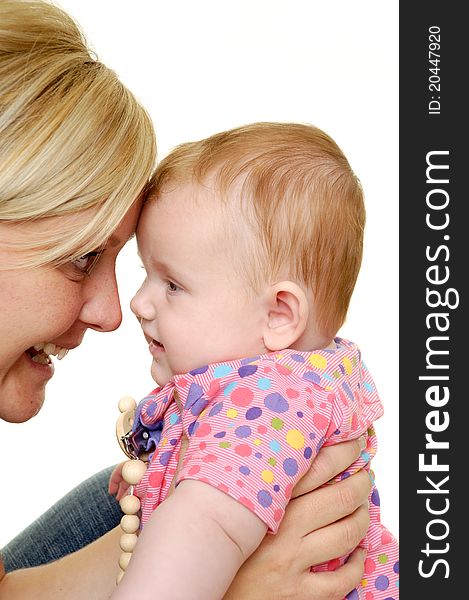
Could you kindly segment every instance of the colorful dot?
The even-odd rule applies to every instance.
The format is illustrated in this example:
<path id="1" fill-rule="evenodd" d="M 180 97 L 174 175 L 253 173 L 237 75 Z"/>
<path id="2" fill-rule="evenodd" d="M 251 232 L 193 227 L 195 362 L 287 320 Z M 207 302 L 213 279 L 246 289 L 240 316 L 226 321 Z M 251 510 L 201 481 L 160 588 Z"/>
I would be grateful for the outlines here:
<path id="1" fill-rule="evenodd" d="M 317 412 L 316 411 L 313 415 L 312 419 L 315 426 L 319 429 L 324 429 L 324 430 L 328 427 L 329 423 L 329 419 Z"/>
<path id="2" fill-rule="evenodd" d="M 261 459 L 262 459 L 262 454 L 260 452 L 256 452 L 254 455 L 256 458 Z"/>
<path id="3" fill-rule="evenodd" d="M 264 402 L 266 407 L 274 412 L 281 413 L 287 412 L 289 408 L 289 404 L 285 398 L 277 392 L 273 393 L 269 394 L 265 397 Z"/>
<path id="4" fill-rule="evenodd" d="M 195 465 L 189 468 L 191 469 L 188 470 L 188 474 L 192 476 L 193 475 L 197 474 L 200 470 L 200 465 Z"/>
<path id="5" fill-rule="evenodd" d="M 264 482 L 268 483 L 272 483 L 274 480 L 274 473 L 270 470 L 263 470 L 261 474 L 261 477 Z"/>
<path id="6" fill-rule="evenodd" d="M 351 360 L 347 357 L 344 357 L 343 362 L 343 364 L 345 371 L 346 374 L 349 375 L 352 373 L 353 367 Z"/>
<path id="7" fill-rule="evenodd" d="M 151 487 L 155 488 L 159 487 L 163 479 L 164 474 L 165 473 L 161 472 L 153 471 L 149 476 L 148 482 Z"/>
<path id="8" fill-rule="evenodd" d="M 234 434 L 235 432 L 236 437 L 241 438 L 246 438 L 250 436 L 251 434 L 251 429 L 248 425 L 244 425 L 236 428 Z"/>
<path id="9" fill-rule="evenodd" d="M 394 564 L 393 569 L 393 571 L 398 574 L 399 572 L 399 561 L 398 561 Z"/>
<path id="10" fill-rule="evenodd" d="M 239 376 L 242 378 L 252 375 L 252 374 L 256 373 L 258 367 L 255 365 L 244 365 L 239 368 L 238 371 Z"/>
<path id="11" fill-rule="evenodd" d="M 259 407 L 252 407 L 247 410 L 246 415 L 245 415 L 247 420 L 254 420 L 258 418 L 262 415 L 262 409 Z"/>
<path id="12" fill-rule="evenodd" d="M 326 358 L 322 355 L 318 354 L 311 354 L 309 358 L 309 361 L 311 365 L 319 369 L 325 370 L 327 367 L 327 362 Z"/>
<path id="13" fill-rule="evenodd" d="M 159 458 L 159 461 L 161 465 L 166 466 L 168 463 L 171 457 L 172 453 L 172 451 L 166 451 L 161 454 Z"/>
<path id="14" fill-rule="evenodd" d="M 231 443 L 227 441 L 224 441 L 219 443 L 219 447 L 222 448 L 226 449 L 231 447 Z"/>
<path id="15" fill-rule="evenodd" d="M 267 427 L 264 425 L 259 425 L 257 429 L 258 434 L 262 435 L 266 433 L 267 431 Z"/>
<path id="16" fill-rule="evenodd" d="M 257 499 L 260 505 L 264 507 L 264 508 L 268 508 L 272 503 L 272 497 L 270 493 L 266 490 L 260 490 L 257 495 Z"/>
<path id="17" fill-rule="evenodd" d="M 310 447 L 306 447 L 304 451 L 304 456 L 306 459 L 310 459 L 312 455 L 312 448 Z"/>
<path id="18" fill-rule="evenodd" d="M 354 396 L 351 389 L 345 381 L 342 382 L 342 387 L 351 400 L 354 400 Z"/>
<path id="19" fill-rule="evenodd" d="M 233 419 L 237 417 L 238 413 L 238 411 L 234 409 L 231 408 L 227 410 L 226 415 L 228 418 Z"/>
<path id="20" fill-rule="evenodd" d="M 277 462 L 275 458 L 272 457 L 268 459 L 269 466 L 270 465 L 274 467 L 276 466 Z"/>
<path id="21" fill-rule="evenodd" d="M 258 438 L 256 438 L 253 443 L 254 443 L 255 446 L 258 446 L 262 444 L 262 440 Z"/>
<path id="22" fill-rule="evenodd" d="M 384 575 L 381 575 L 376 578 L 375 584 L 375 588 L 381 591 L 383 591 L 387 589 L 389 585 L 389 581 L 388 577 Z"/>
<path id="23" fill-rule="evenodd" d="M 269 444 L 270 449 L 274 452 L 277 453 L 281 451 L 281 447 L 280 443 L 276 440 L 271 440 Z"/>
<path id="24" fill-rule="evenodd" d="M 206 422 L 201 424 L 197 430 L 194 435 L 197 437 L 205 437 L 211 433 L 211 426 L 207 423 Z"/>
<path id="25" fill-rule="evenodd" d="M 213 436 L 216 438 L 221 438 L 225 437 L 226 433 L 225 431 L 222 431 L 217 433 Z"/>
<path id="26" fill-rule="evenodd" d="M 298 450 L 304 448 L 305 440 L 303 434 L 299 430 L 293 429 L 287 432 L 286 437 L 287 444 L 293 448 Z"/>
<path id="27" fill-rule="evenodd" d="M 232 393 L 231 398 L 232 402 L 237 406 L 241 407 L 245 407 L 249 405 L 252 401 L 254 396 L 252 390 L 246 387 L 239 387 Z"/>
<path id="28" fill-rule="evenodd" d="M 298 390 L 291 388 L 287 388 L 286 390 L 286 394 L 288 398 L 293 399 L 298 398 L 300 394 Z"/>
<path id="29" fill-rule="evenodd" d="M 388 560 L 388 555 L 386 554 L 380 554 L 378 557 L 378 562 L 379 560 L 380 564 L 386 564 Z"/>
<path id="30" fill-rule="evenodd" d="M 306 360 L 305 359 L 302 355 L 294 354 L 290 357 L 295 361 L 301 363 L 302 363 Z"/>
<path id="31" fill-rule="evenodd" d="M 171 425 L 174 425 L 180 421 L 180 418 L 178 414 L 174 413 L 170 415 L 169 420 Z"/>
<path id="32" fill-rule="evenodd" d="M 371 497 L 371 502 L 376 506 L 380 506 L 380 499 L 379 494 L 377 488 L 374 488 Z"/>
<path id="33" fill-rule="evenodd" d="M 208 369 L 208 365 L 204 365 L 204 366 L 197 368 L 191 371 L 190 372 L 191 375 L 196 375 L 205 373 Z"/>
<path id="34" fill-rule="evenodd" d="M 280 430 L 283 428 L 284 424 L 282 420 L 278 418 L 274 418 L 273 420 L 272 418 L 271 424 L 272 428 L 276 430 Z"/>
<path id="35" fill-rule="evenodd" d="M 241 466 L 239 469 L 239 470 L 243 475 L 248 476 L 250 473 L 250 469 L 246 466 Z"/>
<path id="36" fill-rule="evenodd" d="M 239 456 L 246 457 L 250 456 L 252 454 L 252 450 L 250 446 L 246 444 L 241 444 L 235 447 L 235 453 L 239 455 Z"/>
<path id="37" fill-rule="evenodd" d="M 305 374 L 304 372 L 303 378 L 304 380 L 309 381 L 313 383 L 318 384 L 320 383 L 320 377 L 317 373 L 313 372 L 306 372 Z"/>
<path id="38" fill-rule="evenodd" d="M 270 378 L 260 378 L 257 383 L 257 387 L 262 390 L 265 390 L 263 391 L 270 389 L 271 385 L 271 382 Z"/>
<path id="39" fill-rule="evenodd" d="M 359 596 L 357 591 L 356 590 L 352 590 L 351 592 L 346 595 L 346 600 L 359 600 Z"/>
<path id="40" fill-rule="evenodd" d="M 289 476 L 294 476 L 297 474 L 298 470 L 298 465 L 295 459 L 292 458 L 288 458 L 284 460 L 283 465 L 284 472 Z"/>
<path id="41" fill-rule="evenodd" d="M 147 415 L 151 417 L 152 416 L 155 414 L 157 408 L 157 404 L 155 401 L 151 401 L 145 408 L 145 411 Z"/>
<path id="42" fill-rule="evenodd" d="M 218 365 L 218 366 L 214 368 L 213 377 L 215 378 L 219 378 L 223 377 L 227 375 L 233 371 L 233 368 L 229 365 Z"/>
<path id="43" fill-rule="evenodd" d="M 376 564 L 374 560 L 370 558 L 366 558 L 365 562 L 365 566 L 364 570 L 366 574 L 372 574 L 376 569 Z"/>
<path id="44" fill-rule="evenodd" d="M 299 418 L 303 418 L 304 415 L 302 411 L 299 411 L 298 410 L 297 415 Z"/>
<path id="45" fill-rule="evenodd" d="M 237 387 L 238 383 L 237 381 L 229 383 L 225 388 L 224 387 L 223 393 L 226 398 L 236 387 Z"/>

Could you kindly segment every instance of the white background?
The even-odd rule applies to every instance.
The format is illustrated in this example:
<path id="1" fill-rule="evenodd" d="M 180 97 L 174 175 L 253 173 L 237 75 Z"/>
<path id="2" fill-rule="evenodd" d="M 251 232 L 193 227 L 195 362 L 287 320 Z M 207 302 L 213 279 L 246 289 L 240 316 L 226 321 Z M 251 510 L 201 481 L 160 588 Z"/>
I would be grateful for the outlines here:
<path id="1" fill-rule="evenodd" d="M 308 0 L 168 1 L 124 0 L 62 0 L 59 4 L 78 20 L 100 59 L 115 70 L 148 109 L 155 123 L 160 158 L 177 144 L 246 123 L 263 120 L 307 122 L 326 130 L 341 147 L 364 186 L 368 214 L 364 260 L 346 324 L 340 333 L 358 343 L 382 397 L 386 415 L 376 424 L 380 444 L 374 467 L 381 498 L 383 523 L 398 534 L 398 107 L 397 66 L 398 59 L 397 2 L 334 0 L 323 2 Z M 149 375 L 150 355 L 128 304 L 143 277 L 132 242 L 124 249 L 117 265 L 124 319 L 120 330 L 104 335 L 89 331 L 82 346 L 56 365 L 56 373 L 48 386 L 47 401 L 39 415 L 26 424 L 0 424 L 0 450 L 2 454 L 2 479 L 0 547 L 75 485 L 98 470 L 123 459 L 114 435 L 118 399 L 127 393 L 139 398 L 154 387 Z"/>

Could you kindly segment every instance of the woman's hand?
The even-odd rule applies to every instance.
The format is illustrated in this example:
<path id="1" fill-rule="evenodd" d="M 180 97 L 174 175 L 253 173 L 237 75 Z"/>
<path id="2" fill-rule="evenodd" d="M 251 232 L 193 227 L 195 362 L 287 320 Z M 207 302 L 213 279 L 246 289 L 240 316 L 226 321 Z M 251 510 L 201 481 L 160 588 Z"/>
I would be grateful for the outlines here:
<path id="1" fill-rule="evenodd" d="M 310 470 L 296 486 L 277 535 L 267 535 L 257 550 L 243 565 L 225 596 L 225 600 L 277 600 L 293 598 L 297 600 L 340 600 L 352 589 L 360 584 L 364 569 L 365 551 L 356 549 L 345 564 L 334 571 L 315 573 L 310 571 L 310 567 L 350 553 L 365 535 L 369 525 L 368 498 L 371 488 L 370 478 L 366 472 L 360 472 L 337 483 L 317 489 L 349 466 L 358 457 L 364 446 L 364 440 L 356 440 L 321 449 Z"/>

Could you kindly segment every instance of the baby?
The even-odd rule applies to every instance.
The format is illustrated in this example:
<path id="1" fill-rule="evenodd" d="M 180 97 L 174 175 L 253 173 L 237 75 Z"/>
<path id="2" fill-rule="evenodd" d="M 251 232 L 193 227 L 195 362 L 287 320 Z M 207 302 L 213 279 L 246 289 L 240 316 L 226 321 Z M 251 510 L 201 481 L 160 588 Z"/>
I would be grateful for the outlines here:
<path id="1" fill-rule="evenodd" d="M 150 465 L 135 491 L 141 502 L 142 531 L 136 551 L 113 598 L 221 599 L 240 566 L 259 545 L 266 532 L 276 533 L 295 484 L 305 474 L 321 447 L 367 434 L 367 448 L 341 478 L 369 467 L 377 446 L 372 424 L 383 412 L 374 384 L 355 343 L 334 336 L 343 324 L 361 263 L 365 213 L 361 186 L 337 144 L 316 127 L 298 124 L 258 123 L 215 135 L 207 139 L 179 146 L 158 165 L 139 223 L 136 240 L 147 277 L 130 305 L 140 321 L 152 358 L 151 374 L 159 386 L 138 405 L 131 437 L 135 454 L 149 454 Z M 379 522 L 379 495 L 374 487 L 370 497 L 371 526 L 363 544 L 368 550 L 365 579 L 347 598 L 398 599 L 398 548 L 396 540 Z M 315 569 L 331 570 L 341 562 L 337 560 Z"/>

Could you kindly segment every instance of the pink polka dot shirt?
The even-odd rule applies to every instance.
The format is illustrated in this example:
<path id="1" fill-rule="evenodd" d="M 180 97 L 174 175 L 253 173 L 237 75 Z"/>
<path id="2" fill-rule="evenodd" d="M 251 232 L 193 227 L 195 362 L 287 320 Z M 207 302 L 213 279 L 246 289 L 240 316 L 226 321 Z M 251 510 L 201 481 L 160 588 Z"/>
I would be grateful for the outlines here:
<path id="1" fill-rule="evenodd" d="M 370 470 L 370 460 L 376 451 L 376 438 L 372 423 L 384 413 L 375 386 L 355 344 L 337 337 L 332 348 L 308 352 L 289 349 L 255 357 L 207 365 L 183 375 L 175 375 L 165 387 L 156 389 L 139 404 L 133 429 L 134 444 L 141 451 L 150 451 L 150 464 L 136 491 L 141 500 L 143 527 L 153 511 L 167 496 L 177 469 L 183 433 L 188 437 L 188 446 L 176 480 L 195 479 L 218 488 L 246 506 L 265 522 L 272 534 L 276 532 L 282 519 L 294 486 L 307 471 L 321 447 L 367 435 L 367 446 L 355 463 L 336 479 L 342 479 L 361 469 Z M 374 485 L 370 497 L 370 528 L 362 544 L 368 551 L 365 575 L 361 586 L 346 596 L 350 600 L 361 598 L 368 600 L 398 600 L 398 545 L 394 537 L 380 523 L 378 491 Z M 313 569 L 330 571 L 344 562 L 345 557 Z"/>

